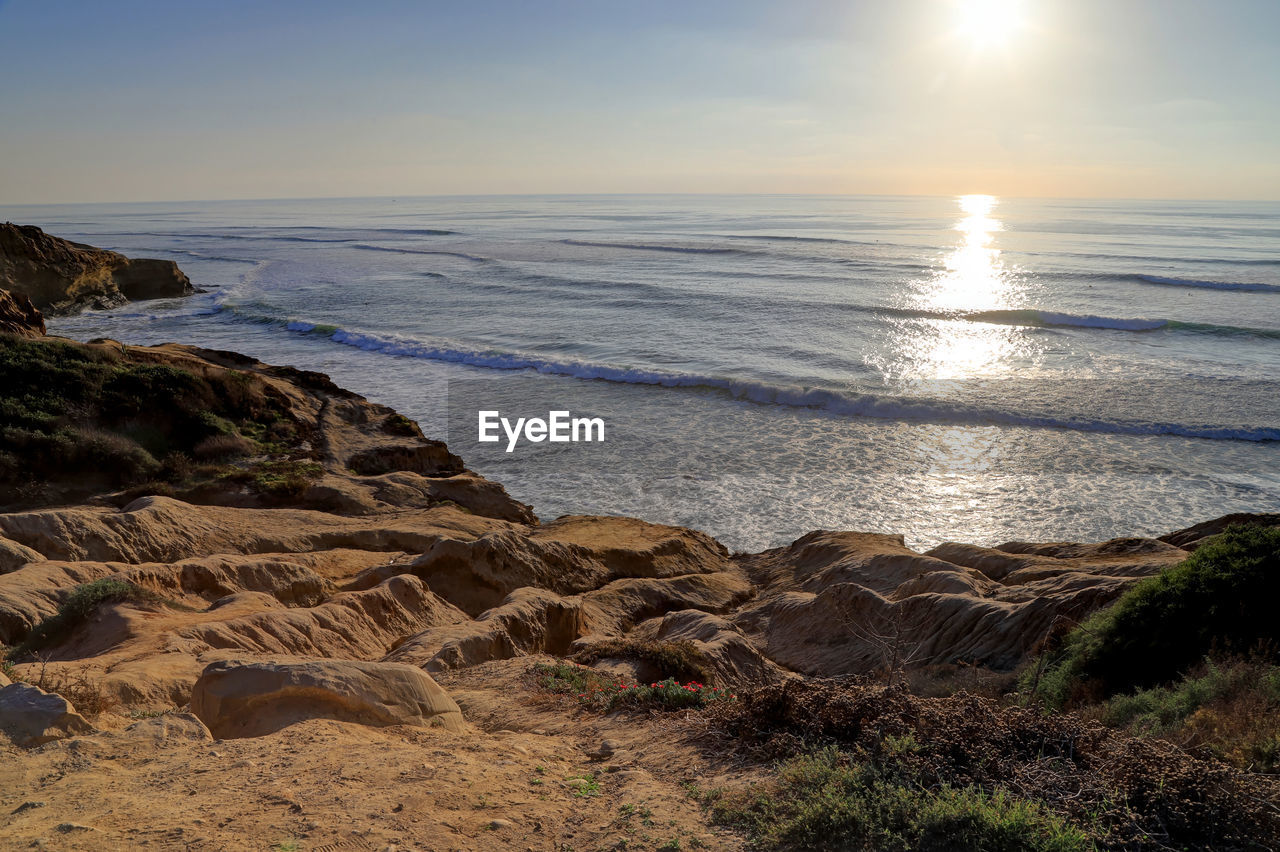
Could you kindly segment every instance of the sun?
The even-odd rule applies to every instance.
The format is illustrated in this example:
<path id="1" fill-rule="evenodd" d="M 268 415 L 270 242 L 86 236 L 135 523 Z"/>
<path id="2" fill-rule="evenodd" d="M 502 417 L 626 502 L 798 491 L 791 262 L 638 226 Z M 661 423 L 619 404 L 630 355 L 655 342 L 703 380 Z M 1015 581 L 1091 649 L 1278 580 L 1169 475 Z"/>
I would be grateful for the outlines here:
<path id="1" fill-rule="evenodd" d="M 959 30 L 977 49 L 1005 45 L 1023 24 L 1020 0 L 956 0 L 956 6 Z"/>

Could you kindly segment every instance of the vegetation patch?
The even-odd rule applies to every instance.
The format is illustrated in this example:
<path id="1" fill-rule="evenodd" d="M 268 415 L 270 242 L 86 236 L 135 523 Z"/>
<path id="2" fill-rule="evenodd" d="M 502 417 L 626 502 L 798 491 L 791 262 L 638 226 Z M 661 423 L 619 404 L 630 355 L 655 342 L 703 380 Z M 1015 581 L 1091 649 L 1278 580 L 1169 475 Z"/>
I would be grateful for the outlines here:
<path id="1" fill-rule="evenodd" d="M 1171 681 L 1213 653 L 1246 653 L 1262 647 L 1264 652 L 1280 647 L 1280 621 L 1275 614 L 1275 602 L 1280 599 L 1280 528 L 1235 526 L 1201 546 L 1185 562 L 1134 586 L 1109 607 L 1096 613 L 1067 635 L 1061 644 L 1025 672 L 1023 688 L 1051 707 L 1070 707 Z"/>
<path id="2" fill-rule="evenodd" d="M 706 658 L 702 651 L 692 641 L 660 641 L 613 638 L 596 643 L 572 656 L 574 661 L 587 665 L 609 658 L 636 660 L 649 664 L 664 678 L 670 677 L 678 680 L 703 682 L 711 680 Z"/>
<path id="3" fill-rule="evenodd" d="M 857 761 L 832 746 L 783 761 L 772 781 L 740 792 L 713 791 L 703 798 L 714 822 L 745 830 L 759 850 L 837 849 L 882 852 L 971 849 L 999 852 L 1082 852 L 1096 848 L 1087 834 L 1035 803 L 1014 797 L 1002 789 L 989 793 L 975 786 L 924 789 L 870 763 Z"/>
<path id="4" fill-rule="evenodd" d="M 645 684 L 630 683 L 607 676 L 584 666 L 564 662 L 555 664 L 536 664 L 533 669 L 537 682 L 542 688 L 555 693 L 574 696 L 581 706 L 604 712 L 622 708 L 669 710 L 706 707 L 711 704 L 736 701 L 736 694 L 728 690 L 694 681 L 681 683 L 672 678 Z"/>
<path id="5" fill-rule="evenodd" d="M 740 695 L 739 701 L 709 706 L 702 717 L 703 735 L 716 748 L 764 761 L 809 758 L 826 748 L 836 749 L 840 756 L 796 764 L 815 796 L 825 789 L 849 790 L 855 804 L 844 803 L 844 792 L 822 807 L 832 814 L 863 813 L 859 808 L 887 807 L 884 825 L 899 825 L 899 836 L 923 843 L 925 825 L 901 827 L 894 815 L 901 789 L 911 793 L 910 806 L 962 825 L 968 820 L 985 832 L 988 823 L 1018 825 L 1024 839 L 1037 835 L 1036 843 L 1072 843 L 1079 831 L 1100 849 L 1150 850 L 1177 849 L 1224 850 L 1266 849 L 1280 847 L 1280 782 L 1273 777 L 1241 772 L 1220 762 L 1198 758 L 1164 739 L 1129 736 L 1072 713 L 1044 714 L 1039 708 L 1006 706 L 985 698 L 962 694 L 946 698 L 919 698 L 902 690 L 843 680 L 810 680 L 765 687 Z M 828 816 L 809 814 L 776 811 L 778 821 L 797 820 L 795 833 L 773 839 L 779 849 Z M 1052 846 L 981 845 L 899 847 L 886 835 L 883 848 L 1056 848 Z M 767 822 L 767 802 L 753 812 Z"/>
<path id="6" fill-rule="evenodd" d="M 1198 755 L 1217 758 L 1244 770 L 1266 773 L 1280 772 L 1280 667 L 1267 662 L 1239 659 L 1223 661 L 1207 661 L 1171 684 L 1116 696 L 1083 712 L 1134 736 L 1156 736 L 1177 743 Z"/>
<path id="7" fill-rule="evenodd" d="M 194 471 L 190 460 L 221 461 L 245 456 L 295 451 L 301 442 L 286 399 L 254 374 L 210 365 L 175 366 L 144 361 L 116 344 L 90 345 L 51 339 L 31 339 L 0 334 L 0 386 L 6 390 L 0 401 L 0 505 L 32 505 L 151 482 L 185 483 Z"/>
<path id="8" fill-rule="evenodd" d="M 60 605 L 56 614 L 45 619 L 30 632 L 23 642 L 14 648 L 9 655 L 12 660 L 66 640 L 79 627 L 88 621 L 99 606 L 106 603 L 129 602 L 145 605 L 187 609 L 184 605 L 126 581 L 115 578 L 105 578 L 75 587 Z"/>

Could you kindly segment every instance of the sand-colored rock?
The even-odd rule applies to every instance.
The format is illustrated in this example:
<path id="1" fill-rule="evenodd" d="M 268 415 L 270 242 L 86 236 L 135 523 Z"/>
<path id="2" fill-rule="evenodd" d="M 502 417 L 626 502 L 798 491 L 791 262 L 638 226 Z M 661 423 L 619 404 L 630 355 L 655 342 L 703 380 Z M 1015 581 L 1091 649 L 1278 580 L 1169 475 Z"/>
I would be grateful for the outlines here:
<path id="1" fill-rule="evenodd" d="M 385 658 L 389 661 L 405 662 L 433 672 L 473 666 L 486 662 L 537 653 L 566 654 L 573 641 L 583 634 L 585 622 L 583 602 L 577 597 L 565 598 L 544 589 L 523 588 L 514 592 L 499 606 L 487 611 L 474 620 L 461 620 L 454 624 L 432 628 L 409 637 Z"/>
<path id="2" fill-rule="evenodd" d="M 44 317 L 27 296 L 21 293 L 14 293 L 0 288 L 0 334 L 12 334 L 24 337 L 38 338 L 46 333 Z"/>
<path id="3" fill-rule="evenodd" d="M 443 539 L 425 552 L 411 568 L 430 583 L 432 589 L 469 613 L 477 614 L 496 605 L 519 587 L 539 587 L 565 595 L 587 592 L 624 577 L 661 578 L 725 571 L 730 565 L 724 547 L 703 533 L 626 518 L 567 516 L 526 533 L 512 529 L 491 533 L 469 541 Z"/>
<path id="4" fill-rule="evenodd" d="M 232 649 L 255 655 L 283 655 L 329 657 L 340 659 L 377 659 L 383 656 L 399 638 L 440 624 L 453 624 L 465 620 L 465 615 L 428 590 L 422 581 L 410 574 L 391 578 L 373 589 L 337 594 L 321 605 L 307 608 L 271 609 L 225 620 L 207 622 L 174 630 L 169 647 L 195 654 L 212 649 Z"/>
<path id="5" fill-rule="evenodd" d="M 51 559 L 134 563 L 169 562 L 215 554 L 236 554 L 306 552 L 339 548 L 423 553 L 446 534 L 478 535 L 507 525 L 447 506 L 367 517 L 347 517 L 311 510 L 279 509 L 242 509 L 218 506 L 195 506 L 166 496 L 140 497 L 119 511 L 105 506 L 0 514 L 0 534 Z"/>
<path id="6" fill-rule="evenodd" d="M 411 666 L 389 663 L 320 661 L 240 664 L 232 662 L 216 663 L 205 669 L 192 691 L 191 710 L 217 738 L 259 737 L 305 719 L 328 718 L 374 726 L 403 725 L 438 727 L 458 733 L 466 729 L 458 705 L 424 672 Z"/>
<path id="7" fill-rule="evenodd" d="M 0 223 L 0 287 L 24 294 L 38 307 L 56 313 L 71 313 L 90 306 L 100 308 L 116 307 L 128 301 L 185 296 L 194 292 L 191 282 L 172 261 L 152 259 L 129 259 L 119 253 L 65 240 L 45 233 L 38 227 Z"/>
<path id="8" fill-rule="evenodd" d="M 784 679 L 789 673 L 763 655 L 732 622 L 722 617 L 696 610 L 680 610 L 642 623 L 629 634 L 630 638 L 662 642 L 691 642 L 701 654 L 709 671 L 709 682 L 721 685 L 760 685 Z M 662 672 L 642 672 L 641 681 L 664 676 Z"/>
<path id="9" fill-rule="evenodd" d="M 176 740 L 198 742 L 211 740 L 212 736 L 206 725 L 194 713 L 167 713 L 158 716 L 141 720 L 127 727 L 123 732 L 123 736 L 145 739 L 157 744 Z"/>
<path id="10" fill-rule="evenodd" d="M 1099 543 L 1006 544 L 994 549 L 948 542 L 922 555 L 906 548 L 898 536 L 819 532 L 804 536 L 790 546 L 741 559 L 743 567 L 761 587 L 759 598 L 733 615 L 733 621 L 772 660 L 795 671 L 810 674 L 855 674 L 907 663 L 918 665 L 969 662 L 1007 670 L 1021 662 L 1037 645 L 1117 597 L 1130 583 L 1184 560 L 1186 551 L 1154 539 L 1120 539 Z"/>
<path id="11" fill-rule="evenodd" d="M 1165 542 L 1190 551 L 1194 550 L 1207 539 L 1222 532 L 1230 525 L 1256 525 L 1268 527 L 1280 526 L 1280 513 L 1232 513 L 1173 532 L 1160 537 L 1160 541 Z"/>
<path id="12" fill-rule="evenodd" d="M 31 747 L 58 739 L 93 732 L 93 728 L 64 697 L 25 683 L 11 683 L 0 688 L 0 730 L 17 745 Z"/>
<path id="13" fill-rule="evenodd" d="M 4 538 L 0 538 L 0 574 L 8 573 L 28 563 L 43 560 L 44 556 L 33 549 Z"/>

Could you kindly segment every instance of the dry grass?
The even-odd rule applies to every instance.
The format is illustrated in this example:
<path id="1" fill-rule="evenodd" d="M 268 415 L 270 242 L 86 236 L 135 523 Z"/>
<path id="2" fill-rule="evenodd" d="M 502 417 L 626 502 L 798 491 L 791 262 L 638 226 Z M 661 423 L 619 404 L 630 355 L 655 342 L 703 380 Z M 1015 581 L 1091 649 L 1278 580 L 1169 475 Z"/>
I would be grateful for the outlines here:
<path id="1" fill-rule="evenodd" d="M 994 795 L 1002 791 L 1086 832 L 1100 848 L 1135 850 L 1191 849 L 1214 850 L 1273 849 L 1280 845 L 1280 779 L 1241 771 L 1216 760 L 1199 758 L 1166 740 L 1133 737 L 1068 712 L 1046 714 L 1035 708 L 1002 706 L 988 699 L 963 694 L 937 699 L 918 698 L 904 691 L 848 681 L 805 681 L 762 688 L 739 696 L 738 702 L 708 707 L 705 734 L 719 751 L 748 755 L 759 761 L 794 759 L 827 745 L 914 790 L 972 789 Z"/>

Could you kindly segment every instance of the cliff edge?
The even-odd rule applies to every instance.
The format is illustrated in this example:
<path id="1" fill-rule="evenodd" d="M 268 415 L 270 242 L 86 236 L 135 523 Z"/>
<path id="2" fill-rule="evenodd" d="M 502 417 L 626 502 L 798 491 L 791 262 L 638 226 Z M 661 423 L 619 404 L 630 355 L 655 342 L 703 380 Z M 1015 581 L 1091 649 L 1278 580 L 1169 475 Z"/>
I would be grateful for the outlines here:
<path id="1" fill-rule="evenodd" d="M 129 301 L 186 296 L 195 292 L 191 282 L 173 261 L 154 259 L 130 259 L 119 253 L 55 237 L 37 227 L 0 223 L 0 287 L 28 297 L 35 307 L 53 315 L 74 313 L 87 307 L 103 309 L 117 307 Z"/>

